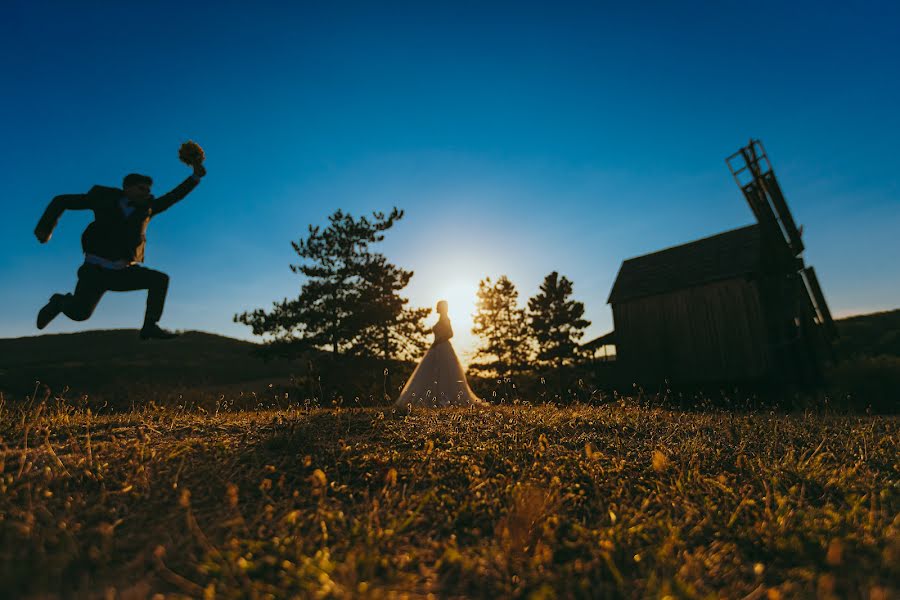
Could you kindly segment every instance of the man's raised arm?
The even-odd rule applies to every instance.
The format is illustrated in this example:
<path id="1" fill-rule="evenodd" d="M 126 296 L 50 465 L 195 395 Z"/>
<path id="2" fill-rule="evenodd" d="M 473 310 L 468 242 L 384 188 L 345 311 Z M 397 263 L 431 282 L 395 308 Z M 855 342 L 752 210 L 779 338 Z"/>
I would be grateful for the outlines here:
<path id="1" fill-rule="evenodd" d="M 88 194 L 73 194 L 69 195 L 61 195 L 54 197 L 44 212 L 37 225 L 34 231 L 36 237 L 41 243 L 45 243 L 49 240 L 61 214 L 66 210 L 79 210 L 92 208 L 92 203 Z"/>
<path id="2" fill-rule="evenodd" d="M 152 211 L 154 215 L 164 211 L 188 195 L 199 183 L 201 179 L 206 174 L 206 170 L 202 163 L 194 166 L 194 173 L 186 179 L 170 192 L 152 201 Z"/>

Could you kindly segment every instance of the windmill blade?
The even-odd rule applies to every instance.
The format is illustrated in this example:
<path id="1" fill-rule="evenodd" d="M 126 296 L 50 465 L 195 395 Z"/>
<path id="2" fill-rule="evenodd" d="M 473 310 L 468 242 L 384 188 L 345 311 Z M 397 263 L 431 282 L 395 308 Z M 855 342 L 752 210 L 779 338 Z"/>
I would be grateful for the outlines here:
<path id="1" fill-rule="evenodd" d="M 816 312 L 818 321 L 823 327 L 829 339 L 837 338 L 837 331 L 831 314 L 823 294 L 813 267 L 811 266 L 804 268 L 801 272 L 809 295 Z"/>
<path id="2" fill-rule="evenodd" d="M 776 231 L 781 233 L 776 216 L 773 212 L 770 206 L 764 189 L 760 186 L 758 181 L 754 180 L 742 187 L 742 191 L 758 223 L 770 231 Z"/>
<path id="3" fill-rule="evenodd" d="M 763 183 L 773 206 L 776 217 L 781 225 L 782 230 L 787 242 L 796 257 L 803 251 L 804 247 L 802 240 L 791 213 L 788 207 L 774 173 L 775 172 L 771 170 L 762 176 Z"/>
<path id="4" fill-rule="evenodd" d="M 726 162 L 736 182 L 741 189 L 758 222 L 765 228 L 779 233 L 795 256 L 799 256 L 804 247 L 798 230 L 775 175 L 771 163 L 760 140 L 751 139 L 748 145 L 726 158 Z"/>
<path id="5" fill-rule="evenodd" d="M 777 236 L 787 241 L 779 224 L 778 217 L 770 204 L 764 179 L 763 174 L 772 170 L 760 141 L 751 139 L 749 144 L 742 148 L 726 159 L 727 164 L 759 224 L 763 229 L 771 235 L 777 232 Z"/>

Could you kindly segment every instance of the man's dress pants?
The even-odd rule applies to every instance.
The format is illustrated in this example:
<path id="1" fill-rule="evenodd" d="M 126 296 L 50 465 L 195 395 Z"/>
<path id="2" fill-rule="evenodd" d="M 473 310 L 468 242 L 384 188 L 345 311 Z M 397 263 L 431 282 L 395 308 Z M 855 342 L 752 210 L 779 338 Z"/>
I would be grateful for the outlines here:
<path id="1" fill-rule="evenodd" d="M 62 312 L 72 320 L 83 321 L 90 317 L 105 292 L 110 291 L 120 292 L 147 289 L 148 291 L 144 325 L 158 322 L 162 314 L 170 277 L 164 273 L 135 264 L 122 269 L 110 269 L 90 264 L 83 264 L 78 271 L 78 280 L 74 294 L 65 294 L 62 305 Z"/>

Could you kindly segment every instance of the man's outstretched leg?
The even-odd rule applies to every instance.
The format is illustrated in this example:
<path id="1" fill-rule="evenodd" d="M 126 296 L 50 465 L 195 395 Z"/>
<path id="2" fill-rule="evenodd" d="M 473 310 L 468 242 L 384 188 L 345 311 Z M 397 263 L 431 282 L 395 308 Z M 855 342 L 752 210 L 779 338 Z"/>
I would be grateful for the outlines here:
<path id="1" fill-rule="evenodd" d="M 103 270 L 98 267 L 84 264 L 78 271 L 78 281 L 74 294 L 53 294 L 48 302 L 39 312 L 37 318 L 37 329 L 43 329 L 61 312 L 74 321 L 84 321 L 90 317 L 106 290 L 103 274 Z"/>
<path id="2" fill-rule="evenodd" d="M 141 266 L 135 265 L 116 271 L 108 271 L 106 289 L 113 291 L 129 291 L 143 289 L 147 289 L 148 291 L 144 323 L 140 332 L 141 339 L 170 339 L 175 337 L 179 334 L 159 328 L 158 322 L 162 315 L 170 277 L 164 273 Z"/>

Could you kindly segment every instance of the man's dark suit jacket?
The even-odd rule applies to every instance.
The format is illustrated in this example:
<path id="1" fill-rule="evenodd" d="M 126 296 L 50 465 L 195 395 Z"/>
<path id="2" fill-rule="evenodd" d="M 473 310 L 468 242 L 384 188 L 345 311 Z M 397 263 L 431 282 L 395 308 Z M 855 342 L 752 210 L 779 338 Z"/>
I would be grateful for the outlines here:
<path id="1" fill-rule="evenodd" d="M 94 185 L 87 194 L 62 195 L 55 197 L 44 212 L 35 231 L 45 230 L 49 237 L 64 210 L 93 210 L 96 219 L 87 227 L 82 236 L 82 251 L 113 261 L 122 260 L 130 262 L 143 262 L 146 241 L 145 232 L 151 218 L 164 211 L 183 198 L 198 185 L 198 181 L 189 176 L 184 182 L 162 197 L 153 199 L 148 206 L 137 208 L 126 218 L 119 204 L 125 193 L 120 189 Z"/>

